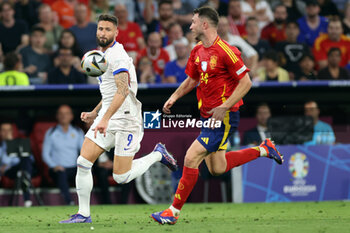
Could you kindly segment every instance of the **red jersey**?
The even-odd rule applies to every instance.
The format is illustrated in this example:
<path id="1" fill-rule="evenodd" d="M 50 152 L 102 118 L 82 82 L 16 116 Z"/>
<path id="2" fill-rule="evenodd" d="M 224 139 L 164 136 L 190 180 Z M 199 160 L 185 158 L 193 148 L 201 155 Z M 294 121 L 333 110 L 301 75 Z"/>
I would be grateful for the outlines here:
<path id="1" fill-rule="evenodd" d="M 193 48 L 185 70 L 186 74 L 191 78 L 199 82 L 197 89 L 198 108 L 200 109 L 200 113 L 202 117 L 207 118 L 211 116 L 208 112 L 214 108 L 219 106 L 229 98 L 235 89 L 240 79 L 244 77 L 249 70 L 244 64 L 242 60 L 240 51 L 235 47 L 230 45 L 225 41 L 224 41 L 218 36 L 212 46 L 205 48 L 200 41 L 194 48 Z M 234 112 L 239 110 L 239 107 L 243 104 L 243 100 L 240 100 L 229 110 Z"/>
<path id="2" fill-rule="evenodd" d="M 52 5 L 51 7 L 53 11 L 57 12 L 59 19 L 59 23 L 62 27 L 66 29 L 72 27 L 76 23 L 74 15 L 74 9 L 73 5 L 70 4 L 63 0 L 59 1 L 55 1 Z"/>
<path id="3" fill-rule="evenodd" d="M 286 40 L 286 36 L 285 31 L 286 26 L 285 23 L 281 29 L 277 28 L 275 24 L 272 22 L 264 27 L 261 32 L 261 39 L 264 39 L 268 41 L 272 47 L 278 42 Z"/>
<path id="4" fill-rule="evenodd" d="M 166 50 L 162 48 L 160 48 L 155 56 L 152 56 L 149 51 L 148 48 L 145 48 L 139 52 L 137 61 L 139 61 L 141 57 L 143 57 L 147 56 L 152 62 L 152 66 L 154 71 L 156 75 L 163 75 L 165 66 L 169 61 L 170 59 L 168 54 Z"/>
<path id="5" fill-rule="evenodd" d="M 340 41 L 331 41 L 329 38 L 328 34 L 321 34 L 315 41 L 313 51 L 316 62 L 320 61 L 327 60 L 327 54 L 330 49 L 330 48 L 335 47 L 339 48 L 341 51 L 341 60 L 340 65 L 341 67 L 345 67 L 350 61 L 350 39 L 344 35 L 341 36 Z"/>
<path id="6" fill-rule="evenodd" d="M 138 52 L 140 49 L 138 46 L 137 39 L 139 38 L 143 38 L 143 36 L 140 28 L 139 25 L 133 22 L 128 22 L 125 30 L 118 28 L 119 30 L 118 36 L 116 37 L 116 41 L 117 41 L 123 45 L 125 50 L 128 52 L 130 51 L 134 51 Z"/>

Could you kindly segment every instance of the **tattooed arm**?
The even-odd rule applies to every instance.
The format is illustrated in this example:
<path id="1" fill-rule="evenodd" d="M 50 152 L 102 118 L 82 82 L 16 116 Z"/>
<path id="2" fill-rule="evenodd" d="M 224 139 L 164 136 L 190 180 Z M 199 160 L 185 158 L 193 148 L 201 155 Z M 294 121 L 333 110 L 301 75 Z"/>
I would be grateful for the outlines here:
<path id="1" fill-rule="evenodd" d="M 117 87 L 117 91 L 114 96 L 112 101 L 108 109 L 101 120 L 98 124 L 94 130 L 95 130 L 95 138 L 96 136 L 97 131 L 106 135 L 106 131 L 108 126 L 108 122 L 109 120 L 113 115 L 120 107 L 123 103 L 126 97 L 128 96 L 129 92 L 129 85 L 128 87 L 129 79 L 129 74 L 126 72 L 120 72 L 114 76 L 115 78 L 115 82 Z"/>

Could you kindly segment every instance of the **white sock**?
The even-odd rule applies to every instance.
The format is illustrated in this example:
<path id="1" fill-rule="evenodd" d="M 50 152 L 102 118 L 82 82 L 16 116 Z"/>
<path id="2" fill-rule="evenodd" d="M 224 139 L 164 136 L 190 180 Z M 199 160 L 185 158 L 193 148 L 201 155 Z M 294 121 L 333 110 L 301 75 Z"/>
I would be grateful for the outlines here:
<path id="1" fill-rule="evenodd" d="M 267 156 L 267 152 L 264 147 L 260 147 L 259 145 L 260 152 L 260 156 L 262 157 L 266 157 Z"/>
<path id="2" fill-rule="evenodd" d="M 137 177 L 140 176 L 148 170 L 150 166 L 157 162 L 159 162 L 161 160 L 162 156 L 160 152 L 156 151 L 157 152 L 152 152 L 149 154 L 141 158 L 133 160 L 131 170 L 126 173 L 122 174 L 121 174 L 118 176 L 125 177 L 126 177 L 126 179 L 122 179 L 123 181 L 123 183 L 128 183 Z"/>
<path id="3" fill-rule="evenodd" d="M 177 209 L 171 205 L 169 208 L 170 209 L 171 209 L 175 217 L 178 217 L 180 214 L 180 210 Z"/>
<path id="4" fill-rule="evenodd" d="M 89 217 L 90 215 L 90 196 L 93 185 L 93 179 L 91 171 L 91 168 L 93 164 L 89 161 L 81 156 L 79 156 L 77 160 L 77 167 L 76 184 L 76 188 L 78 196 L 79 205 L 79 209 L 78 213 L 84 216 L 85 217 Z"/>

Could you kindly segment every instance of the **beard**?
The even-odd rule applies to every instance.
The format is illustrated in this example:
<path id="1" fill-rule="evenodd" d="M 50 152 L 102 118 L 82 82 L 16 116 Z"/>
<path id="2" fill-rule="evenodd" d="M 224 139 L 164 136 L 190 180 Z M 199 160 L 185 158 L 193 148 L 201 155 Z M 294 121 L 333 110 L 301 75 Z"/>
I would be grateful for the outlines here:
<path id="1" fill-rule="evenodd" d="M 286 20 L 278 18 L 276 18 L 275 21 L 275 23 L 279 25 L 284 24 Z"/>
<path id="2" fill-rule="evenodd" d="M 102 47 L 106 47 L 114 41 L 114 38 L 106 39 L 104 39 L 102 40 L 97 37 L 96 38 L 97 44 Z"/>
<path id="3" fill-rule="evenodd" d="M 195 35 L 194 36 L 194 37 L 196 41 L 197 42 L 201 41 L 203 37 L 203 33 L 199 33 Z"/>

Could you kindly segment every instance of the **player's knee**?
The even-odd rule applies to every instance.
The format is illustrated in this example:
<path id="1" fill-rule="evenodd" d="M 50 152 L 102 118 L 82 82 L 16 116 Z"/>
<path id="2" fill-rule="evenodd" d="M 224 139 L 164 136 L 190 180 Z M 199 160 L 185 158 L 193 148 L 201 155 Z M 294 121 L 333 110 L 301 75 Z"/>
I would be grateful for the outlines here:
<path id="1" fill-rule="evenodd" d="M 187 156 L 185 156 L 184 165 L 187 167 L 195 167 L 196 165 L 196 159 L 192 156 L 185 155 Z"/>
<path id="2" fill-rule="evenodd" d="M 117 174 L 113 173 L 113 179 L 119 184 L 125 184 L 130 182 L 130 179 L 131 171 L 128 171 L 128 172 L 121 174 Z"/>
<path id="3" fill-rule="evenodd" d="M 93 165 L 93 163 L 86 159 L 82 156 L 80 156 L 82 155 L 78 156 L 77 161 L 77 166 L 86 170 L 90 170 Z"/>
<path id="4" fill-rule="evenodd" d="M 210 174 L 213 176 L 218 176 L 222 175 L 225 171 L 212 169 L 209 169 Z"/>

